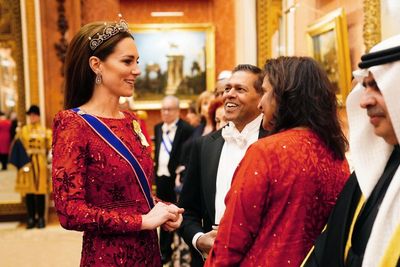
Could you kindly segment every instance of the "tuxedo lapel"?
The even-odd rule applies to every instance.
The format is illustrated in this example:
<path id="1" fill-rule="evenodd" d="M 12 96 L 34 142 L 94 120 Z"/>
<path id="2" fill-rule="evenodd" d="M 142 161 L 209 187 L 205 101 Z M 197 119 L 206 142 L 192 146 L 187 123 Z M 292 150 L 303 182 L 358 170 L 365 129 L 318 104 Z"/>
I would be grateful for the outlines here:
<path id="1" fill-rule="evenodd" d="M 162 124 L 160 124 L 156 126 L 155 137 L 155 148 L 156 146 L 155 153 L 155 161 L 157 165 L 158 163 L 158 161 L 160 149 L 162 137 Z"/>
<path id="2" fill-rule="evenodd" d="M 224 142 L 224 140 L 221 135 L 221 131 L 218 131 L 210 135 L 204 142 L 203 145 L 202 157 L 201 162 L 209 163 L 207 165 L 205 164 L 201 167 L 203 184 L 203 192 L 207 210 L 210 215 L 211 222 L 214 222 L 215 218 L 215 203 L 216 185 L 216 181 L 217 175 L 220 156 Z"/>
<path id="3" fill-rule="evenodd" d="M 203 196 L 205 200 L 207 210 L 210 215 L 210 219 L 213 223 L 215 220 L 215 205 L 216 183 L 219 162 L 222 150 L 224 143 L 224 139 L 221 134 L 222 130 L 220 130 L 209 135 L 210 136 L 203 141 L 201 156 L 202 155 L 201 161 L 203 164 L 201 167 L 202 176 L 203 192 Z M 268 131 L 264 130 L 261 122 L 259 133 L 259 139 L 264 137 L 268 135 Z"/>
<path id="4" fill-rule="evenodd" d="M 172 143 L 171 154 L 172 155 L 174 155 L 175 151 L 176 151 L 177 147 L 180 143 L 179 140 L 181 139 L 182 131 L 182 124 L 180 118 L 177 123 L 177 126 L 175 136 Z"/>

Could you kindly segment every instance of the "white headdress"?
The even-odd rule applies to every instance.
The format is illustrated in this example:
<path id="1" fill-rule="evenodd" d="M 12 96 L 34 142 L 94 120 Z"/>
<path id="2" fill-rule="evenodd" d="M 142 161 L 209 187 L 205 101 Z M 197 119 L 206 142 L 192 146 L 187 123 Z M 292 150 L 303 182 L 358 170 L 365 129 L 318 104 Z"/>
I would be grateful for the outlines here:
<path id="1" fill-rule="evenodd" d="M 373 127 L 370 123 L 366 110 L 360 107 L 360 101 L 363 89 L 362 79 L 371 72 L 383 96 L 397 139 L 400 140 L 400 59 L 387 63 L 368 67 L 368 69 L 358 70 L 353 73 L 355 77 L 359 82 L 347 98 L 347 111 L 349 122 L 350 141 L 351 155 L 358 181 L 362 192 L 365 198 L 368 198 L 382 174 L 393 149 L 393 146 L 385 142 L 383 138 L 375 135 Z M 364 256 L 363 266 L 378 266 L 393 233 L 400 222 L 400 172 L 398 168 L 382 202 L 371 233 Z M 384 50 L 395 47 L 400 46 L 400 34 L 380 43 L 372 48 L 370 52 L 375 52 Z"/>

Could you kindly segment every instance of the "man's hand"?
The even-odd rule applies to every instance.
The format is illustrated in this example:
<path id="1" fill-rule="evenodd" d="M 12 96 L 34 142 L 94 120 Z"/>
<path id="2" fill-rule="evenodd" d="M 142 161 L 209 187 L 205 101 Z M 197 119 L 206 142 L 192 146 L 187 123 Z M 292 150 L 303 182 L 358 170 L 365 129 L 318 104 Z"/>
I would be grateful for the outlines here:
<path id="1" fill-rule="evenodd" d="M 186 169 L 185 166 L 181 165 L 177 167 L 176 172 L 175 184 L 175 188 L 180 188 L 182 186 L 181 177 L 182 172 Z"/>
<path id="2" fill-rule="evenodd" d="M 201 236 L 197 239 L 196 244 L 197 249 L 201 251 L 203 253 L 208 254 L 211 249 L 213 245 L 217 234 L 217 230 L 213 230 L 209 232 L 208 232 Z"/>
<path id="3" fill-rule="evenodd" d="M 182 184 L 180 180 L 181 178 L 180 173 L 178 174 L 176 174 L 175 184 L 175 188 L 178 188 L 182 186 Z"/>

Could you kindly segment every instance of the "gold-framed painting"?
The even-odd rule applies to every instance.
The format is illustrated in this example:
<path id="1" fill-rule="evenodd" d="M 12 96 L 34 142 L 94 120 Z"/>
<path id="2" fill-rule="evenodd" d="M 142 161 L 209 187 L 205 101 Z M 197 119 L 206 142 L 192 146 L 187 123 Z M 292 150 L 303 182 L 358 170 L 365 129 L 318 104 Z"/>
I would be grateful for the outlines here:
<path id="1" fill-rule="evenodd" d="M 139 54 L 139 64 L 142 74 L 136 79 L 134 97 L 135 109 L 159 109 L 161 106 L 161 100 L 166 95 L 175 95 L 180 99 L 181 107 L 185 108 L 198 95 L 205 90 L 213 90 L 215 81 L 215 29 L 212 24 L 203 23 L 199 24 L 133 24 L 129 26 L 135 39 Z"/>
<path id="2" fill-rule="evenodd" d="M 307 36 L 310 55 L 312 57 L 319 62 L 327 73 L 329 78 L 336 90 L 339 105 L 345 105 L 346 98 L 351 88 L 351 71 L 347 27 L 346 16 L 343 8 L 339 8 L 314 22 L 307 27 Z"/>

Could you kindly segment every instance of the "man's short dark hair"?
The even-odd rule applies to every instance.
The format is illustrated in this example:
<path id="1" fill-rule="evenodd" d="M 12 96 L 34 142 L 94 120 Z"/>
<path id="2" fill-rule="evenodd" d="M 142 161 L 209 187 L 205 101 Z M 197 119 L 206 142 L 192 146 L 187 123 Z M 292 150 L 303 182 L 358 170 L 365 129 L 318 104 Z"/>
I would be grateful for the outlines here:
<path id="1" fill-rule="evenodd" d="M 262 70 L 256 66 L 249 64 L 239 64 L 233 69 L 232 74 L 239 71 L 244 71 L 252 73 L 258 76 L 258 79 L 255 81 L 254 86 L 255 89 L 258 94 L 263 95 L 263 91 L 262 86 L 264 76 Z"/>

